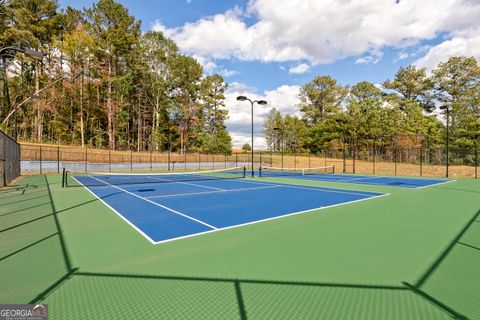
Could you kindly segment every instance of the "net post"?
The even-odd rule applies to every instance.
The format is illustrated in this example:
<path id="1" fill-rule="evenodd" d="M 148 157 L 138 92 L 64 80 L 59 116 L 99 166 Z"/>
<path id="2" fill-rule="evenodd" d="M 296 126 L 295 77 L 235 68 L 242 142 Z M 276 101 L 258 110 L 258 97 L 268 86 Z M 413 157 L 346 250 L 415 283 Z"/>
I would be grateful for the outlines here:
<path id="1" fill-rule="evenodd" d="M 65 175 L 65 168 L 63 168 L 62 173 L 62 188 L 65 188 L 65 178 L 66 180 Z"/>

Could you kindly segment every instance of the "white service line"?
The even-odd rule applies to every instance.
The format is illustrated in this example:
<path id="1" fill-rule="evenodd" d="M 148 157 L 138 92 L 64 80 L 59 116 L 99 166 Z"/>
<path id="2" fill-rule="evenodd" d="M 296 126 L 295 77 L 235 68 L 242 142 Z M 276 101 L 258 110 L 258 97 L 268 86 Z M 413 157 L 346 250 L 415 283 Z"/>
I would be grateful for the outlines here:
<path id="1" fill-rule="evenodd" d="M 252 190 L 265 189 L 279 187 L 283 187 L 280 185 L 272 185 L 270 186 L 260 187 L 244 188 L 227 190 L 209 191 L 202 192 L 184 193 L 165 195 L 144 197 L 147 199 L 165 198 L 169 197 L 182 196 L 196 195 L 209 194 L 217 193 L 232 192 L 237 192 L 247 190 Z"/>
<path id="2" fill-rule="evenodd" d="M 89 176 L 89 177 L 107 185 L 111 186 L 111 187 L 122 191 L 126 193 L 136 197 L 147 202 L 165 209 L 179 215 L 189 219 L 206 226 L 215 230 L 219 229 L 215 227 L 202 221 L 192 217 L 160 204 L 140 196 L 136 194 L 124 189 L 114 185 L 112 185 L 106 182 L 92 176 Z"/>

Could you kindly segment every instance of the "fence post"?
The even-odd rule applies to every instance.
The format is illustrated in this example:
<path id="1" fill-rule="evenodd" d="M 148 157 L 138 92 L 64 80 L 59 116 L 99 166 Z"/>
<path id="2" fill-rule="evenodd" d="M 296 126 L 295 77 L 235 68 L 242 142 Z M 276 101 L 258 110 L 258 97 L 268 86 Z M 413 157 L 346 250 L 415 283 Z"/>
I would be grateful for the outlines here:
<path id="1" fill-rule="evenodd" d="M 42 146 L 39 146 L 39 166 L 40 174 L 42 174 Z"/>
<path id="2" fill-rule="evenodd" d="M 345 142 L 343 142 L 343 173 L 346 173 L 346 151 Z"/>
<path id="3" fill-rule="evenodd" d="M 235 167 L 238 167 L 238 153 L 235 153 Z"/>
<path id="4" fill-rule="evenodd" d="M 150 162 L 150 171 L 152 171 L 152 151 L 150 148 L 149 152 L 150 150 L 150 160 L 149 158 Z"/>
<path id="5" fill-rule="evenodd" d="M 260 167 L 262 167 L 263 162 L 261 161 L 263 161 L 262 157 L 262 153 L 260 150 L 259 155 L 260 159 L 259 163 L 260 161 Z"/>
<path id="6" fill-rule="evenodd" d="M 185 150 L 184 155 L 184 171 L 187 171 L 187 153 Z"/>
<path id="7" fill-rule="evenodd" d="M 377 174 L 376 173 L 376 144 L 374 140 L 373 145 L 373 175 Z"/>
<path id="8" fill-rule="evenodd" d="M 423 149 L 421 145 L 420 150 L 420 177 L 424 176 L 423 175 Z"/>
<path id="9" fill-rule="evenodd" d="M 478 138 L 475 144 L 475 179 L 479 178 L 478 177 L 477 170 L 478 172 Z"/>
<path id="10" fill-rule="evenodd" d="M 395 153 L 393 154 L 394 160 L 394 164 L 395 176 L 397 176 L 397 149 L 395 146 L 393 152 Z"/>
<path id="11" fill-rule="evenodd" d="M 311 155 L 309 150 L 308 152 L 308 167 L 309 171 L 311 167 Z"/>
<path id="12" fill-rule="evenodd" d="M 355 143 L 353 145 L 353 167 L 352 169 L 354 175 L 356 172 L 356 153 L 357 149 Z"/>
<path id="13" fill-rule="evenodd" d="M 225 158 L 225 163 L 224 167 L 226 170 L 227 166 L 227 156 L 226 152 L 224 156 Z"/>
<path id="14" fill-rule="evenodd" d="M 201 151 L 199 151 L 198 158 L 198 169 L 201 170 Z"/>
<path id="15" fill-rule="evenodd" d="M 60 173 L 60 148 L 61 147 L 57 146 L 57 173 Z"/>
<path id="16" fill-rule="evenodd" d="M 133 169 L 133 152 L 131 148 L 130 150 L 130 169 L 132 170 L 130 170 L 132 173 Z"/>
<path id="17" fill-rule="evenodd" d="M 85 172 L 89 171 L 88 170 L 87 166 L 88 156 L 88 149 L 86 146 L 85 150 L 84 163 L 85 168 L 84 169 Z"/>
<path id="18" fill-rule="evenodd" d="M 111 149 L 109 149 L 109 172 L 111 172 Z"/>

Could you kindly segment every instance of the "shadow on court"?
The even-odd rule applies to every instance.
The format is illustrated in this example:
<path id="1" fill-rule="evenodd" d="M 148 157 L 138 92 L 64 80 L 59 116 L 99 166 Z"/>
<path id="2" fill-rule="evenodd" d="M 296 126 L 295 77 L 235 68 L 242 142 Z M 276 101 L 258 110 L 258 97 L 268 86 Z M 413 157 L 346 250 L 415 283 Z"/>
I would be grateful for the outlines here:
<path id="1" fill-rule="evenodd" d="M 473 223 L 479 221 L 480 210 L 473 216 L 415 284 L 403 283 L 398 285 L 330 283 L 277 281 L 250 279 L 234 279 L 180 276 L 101 273 L 79 270 L 72 265 L 57 214 L 98 201 L 94 199 L 57 211 L 52 199 L 48 182 L 45 176 L 34 177 L 39 188 L 28 190 L 22 194 L 22 190 L 10 191 L 9 201 L 21 200 L 31 192 L 35 194 L 21 215 L 29 215 L 30 219 L 13 221 L 6 229 L 1 219 L 0 244 L 0 303 L 31 303 L 44 302 L 54 306 L 50 310 L 51 319 L 135 318 L 224 319 L 415 319 L 475 319 L 480 312 L 471 300 L 454 300 L 459 293 L 455 292 L 445 295 L 451 289 L 452 281 L 434 286 L 446 276 L 442 268 L 445 264 L 464 264 L 464 255 L 480 257 L 480 225 Z M 470 270 L 457 269 L 464 274 L 464 279 L 476 279 L 473 266 Z M 49 206 L 43 203 L 45 196 L 49 199 Z M 459 284 L 453 274 L 453 284 Z M 20 215 L 9 214 L 9 219 Z M 35 201 L 40 201 L 40 206 L 34 205 Z"/>

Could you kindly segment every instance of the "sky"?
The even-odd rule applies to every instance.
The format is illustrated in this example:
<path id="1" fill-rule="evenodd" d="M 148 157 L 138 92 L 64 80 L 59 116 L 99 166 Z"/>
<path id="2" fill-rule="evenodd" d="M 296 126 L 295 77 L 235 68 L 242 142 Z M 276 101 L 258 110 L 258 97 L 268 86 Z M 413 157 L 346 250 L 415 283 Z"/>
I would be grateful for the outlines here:
<path id="1" fill-rule="evenodd" d="M 361 80 L 378 84 L 393 78 L 399 67 L 409 65 L 426 68 L 428 73 L 440 62 L 457 55 L 473 56 L 480 60 L 480 0 L 248 0 L 136 0 L 116 0 L 128 8 L 130 14 L 141 20 L 143 31 L 161 31 L 176 42 L 181 51 L 194 57 L 200 62 L 207 74 L 220 73 L 229 85 L 225 103 L 229 111 L 229 118 L 226 123 L 233 140 L 234 147 L 240 147 L 251 140 L 251 116 L 250 103 L 236 101 L 237 95 L 245 95 L 250 98 L 267 100 L 267 106 L 254 106 L 254 148 L 266 148 L 262 130 L 263 121 L 273 106 L 284 114 L 299 115 L 297 107 L 299 88 L 319 75 L 329 75 L 343 85 L 353 85 Z M 75 8 L 91 7 L 93 0 L 59 0 L 60 7 L 71 6 Z"/>

